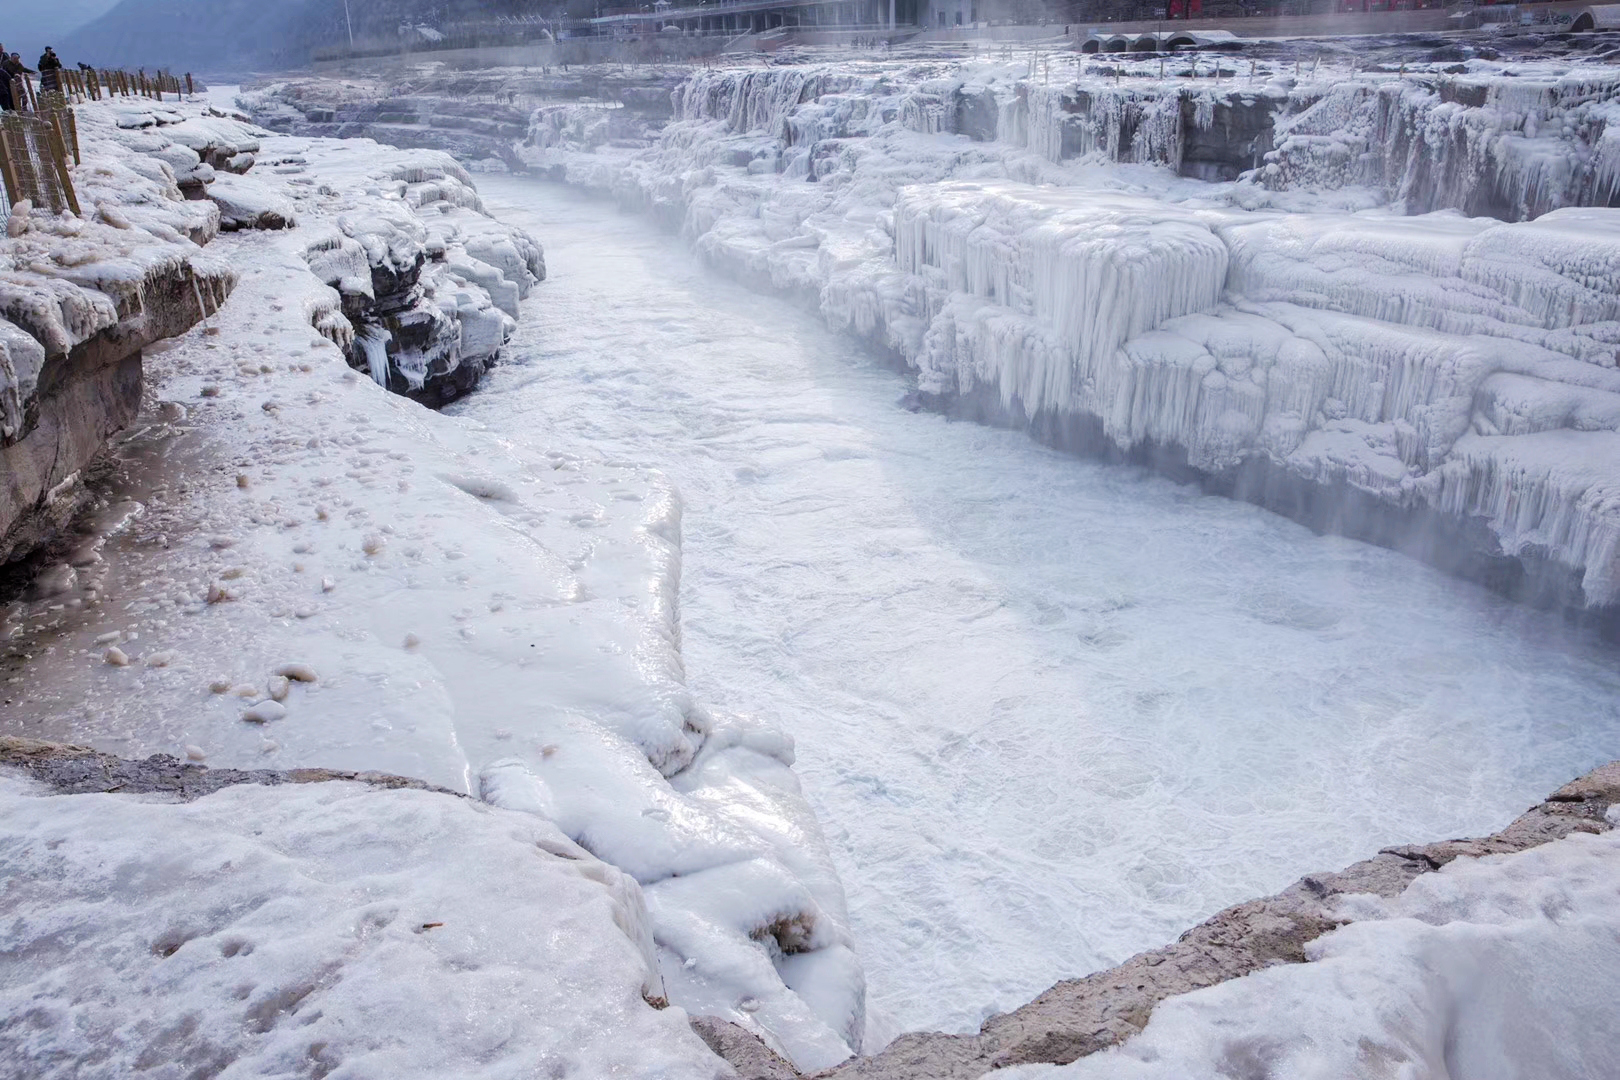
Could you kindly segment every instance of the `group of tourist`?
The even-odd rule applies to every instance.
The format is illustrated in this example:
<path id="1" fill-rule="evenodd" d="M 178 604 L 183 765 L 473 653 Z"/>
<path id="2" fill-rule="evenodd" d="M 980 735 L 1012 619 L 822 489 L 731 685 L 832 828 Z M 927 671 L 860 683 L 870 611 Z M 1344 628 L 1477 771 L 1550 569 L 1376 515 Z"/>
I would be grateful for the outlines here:
<path id="1" fill-rule="evenodd" d="M 17 110 L 18 104 L 14 99 L 14 79 L 35 73 L 36 69 L 27 68 L 17 52 L 6 52 L 4 46 L 0 45 L 0 80 L 0 111 Z M 37 72 L 40 77 L 40 89 L 47 92 L 59 90 L 62 64 L 52 47 L 47 46 L 38 62 Z"/>

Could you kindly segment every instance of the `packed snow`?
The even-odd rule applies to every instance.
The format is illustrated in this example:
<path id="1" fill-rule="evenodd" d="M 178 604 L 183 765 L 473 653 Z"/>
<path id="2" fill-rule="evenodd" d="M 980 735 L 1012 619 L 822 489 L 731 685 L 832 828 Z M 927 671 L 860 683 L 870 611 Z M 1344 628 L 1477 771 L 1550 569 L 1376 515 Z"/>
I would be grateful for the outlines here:
<path id="1" fill-rule="evenodd" d="M 378 789 L 350 782 L 230 787 L 191 803 L 113 794 L 54 795 L 17 779 L 0 776 L 0 843 L 6 851 L 5 958 L 0 963 L 0 1076 L 177 1077 L 199 1074 L 497 1078 L 523 1074 L 714 1079 L 722 1067 L 690 1031 L 682 1010 L 649 1008 L 663 993 L 652 952 L 651 926 L 636 883 L 571 842 L 549 821 L 434 792 Z"/>

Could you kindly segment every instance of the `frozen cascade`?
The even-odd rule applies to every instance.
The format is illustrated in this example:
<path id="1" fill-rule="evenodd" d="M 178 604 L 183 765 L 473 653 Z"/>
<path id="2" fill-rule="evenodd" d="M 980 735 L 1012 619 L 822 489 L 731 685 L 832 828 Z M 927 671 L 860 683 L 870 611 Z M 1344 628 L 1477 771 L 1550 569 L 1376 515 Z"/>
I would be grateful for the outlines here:
<path id="1" fill-rule="evenodd" d="M 1249 171 L 1248 183 L 1275 189 L 1367 187 L 1414 213 L 1450 208 L 1512 220 L 1534 217 L 1560 206 L 1606 205 L 1620 194 L 1620 126 L 1610 127 L 1620 103 L 1620 76 L 1611 69 L 1530 72 L 1513 79 L 1483 71 L 1454 77 L 1416 71 L 1400 78 L 1369 74 L 1299 82 L 1278 72 L 1262 81 L 1218 84 L 1141 77 L 1157 69 L 1149 63 L 1122 80 L 1090 76 L 1053 82 L 977 70 L 924 74 L 915 82 L 835 65 L 696 73 L 675 92 L 676 120 L 687 125 L 721 122 L 727 134 L 764 134 L 794 146 L 872 133 L 889 120 L 922 134 L 959 133 L 1029 150 L 1052 162 L 1074 159 L 1162 165 L 1200 179 L 1233 179 Z M 1172 62 L 1172 74 L 1186 75 L 1193 69 L 1184 60 Z"/>
<path id="2" fill-rule="evenodd" d="M 1004 405 L 1017 401 L 1030 411 L 1071 408 L 1076 395 L 1099 377 L 1099 366 L 1129 339 L 1175 317 L 1208 308 L 1217 301 L 1227 272 L 1227 249 L 1209 227 L 1180 210 L 1152 200 L 1053 190 L 1034 201 L 1017 192 L 968 183 L 902 191 L 895 207 L 895 252 L 899 270 L 920 277 L 933 319 L 916 361 L 924 390 L 969 392 L 978 381 L 998 387 Z"/>
<path id="3" fill-rule="evenodd" d="M 1620 126 L 1609 128 L 1620 109 L 1620 75 L 1611 68 L 1516 78 L 1470 76 L 1374 82 L 1350 80 L 1328 88 L 1292 92 L 1273 135 L 1277 147 L 1257 175 L 1258 182 L 1273 188 L 1361 185 L 1377 189 L 1414 212 L 1448 207 L 1512 220 L 1533 217 L 1560 206 L 1607 205 L 1620 193 Z"/>
<path id="4" fill-rule="evenodd" d="M 659 459 L 683 494 L 682 648 L 697 696 L 725 715 L 758 713 L 793 735 L 796 773 L 822 824 L 848 898 L 851 941 L 867 972 L 868 1050 L 903 1030 L 967 1030 L 1051 985 L 1165 941 L 1213 910 L 1406 838 L 1487 832 L 1556 782 L 1600 759 L 1620 729 L 1611 653 L 1560 634 L 1557 620 L 1507 604 L 1386 551 L 1311 533 L 1280 518 L 1133 471 L 1080 462 L 1005 432 L 896 409 L 906 381 L 786 304 L 720 281 L 644 222 L 562 189 L 512 177 L 482 183 L 498 214 L 546 236 L 554 273 L 538 318 L 518 329 L 510 363 L 452 411 L 498 432 L 514 425 L 587 438 L 610 458 Z M 689 943 L 727 920 L 773 917 L 694 899 L 702 875 L 737 883 L 739 894 L 828 910 L 827 878 L 808 874 L 808 901 L 762 861 L 712 857 L 731 831 L 711 823 L 694 832 L 676 814 L 639 864 L 673 1002 L 741 1020 L 828 1017 L 852 1000 L 847 956 L 835 948 L 790 952 L 801 939 L 789 920 L 767 939 L 699 953 Z M 1297 368 L 1292 407 L 1332 385 L 1326 345 L 1303 340 L 1280 317 L 1322 318 L 1321 311 L 1272 301 L 1273 318 L 1221 302 L 1222 213 L 1152 216 L 1122 197 L 1115 212 L 1202 247 L 1199 272 L 1184 271 L 1140 317 L 1164 316 L 1163 331 L 1107 330 L 1194 344 L 1228 383 L 1229 413 L 1281 392 L 1234 374 L 1243 341 L 1262 343 L 1255 366 Z M 981 213 L 1047 215 L 1027 248 L 968 222 L 976 207 L 970 186 L 952 184 L 934 227 L 926 199 L 909 225 L 924 272 L 954 275 L 964 302 L 1015 296 L 1022 325 L 1034 325 L 1046 275 L 1097 273 L 1107 249 L 1067 243 L 1059 225 L 1095 229 L 998 188 Z M 1210 392 L 1186 380 L 1141 379 L 1135 407 L 1168 425 L 1176 408 L 1204 408 Z M 566 832 L 596 814 L 558 756 L 547 785 Z M 774 978 L 814 1007 L 799 1013 L 781 989 L 743 1003 L 720 994 L 728 978 Z M 751 735 L 716 724 L 704 746 L 747 746 Z M 1453 454 L 1487 453 L 1467 434 Z M 1456 493 L 1486 505 L 1495 489 Z M 662 879 L 659 863 L 697 871 Z M 632 801 L 626 827 L 649 822 Z M 685 772 L 702 800 L 701 765 Z"/>
<path id="5" fill-rule="evenodd" d="M 356 342 L 362 349 L 366 358 L 369 372 L 375 382 L 384 387 L 388 385 L 388 363 L 387 346 L 392 337 L 387 332 L 375 327 L 366 327 L 356 338 Z"/>
<path id="6" fill-rule="evenodd" d="M 1340 481 L 1392 503 L 1484 518 L 1508 553 L 1541 550 L 1582 573 L 1583 599 L 1593 607 L 1616 603 L 1613 537 L 1620 525 L 1614 476 L 1586 462 L 1620 426 L 1620 373 L 1614 368 L 1620 264 L 1620 215 L 1574 208 L 1515 225 L 1452 217 L 1238 215 L 1084 191 L 958 183 L 907 188 L 895 202 L 895 251 L 927 331 L 898 341 L 927 393 L 966 397 L 989 385 L 1015 414 L 1095 417 L 1114 446 L 1180 446 L 1192 466 L 1213 473 L 1237 469 L 1256 453 L 1313 482 Z M 1492 464 L 1481 448 L 1453 457 L 1455 441 L 1469 432 L 1516 435 L 1567 428 L 1568 438 L 1529 445 L 1501 439 L 1514 465 Z M 1514 513 L 1503 513 L 1497 476 L 1547 492 L 1545 499 L 1512 499 Z"/>

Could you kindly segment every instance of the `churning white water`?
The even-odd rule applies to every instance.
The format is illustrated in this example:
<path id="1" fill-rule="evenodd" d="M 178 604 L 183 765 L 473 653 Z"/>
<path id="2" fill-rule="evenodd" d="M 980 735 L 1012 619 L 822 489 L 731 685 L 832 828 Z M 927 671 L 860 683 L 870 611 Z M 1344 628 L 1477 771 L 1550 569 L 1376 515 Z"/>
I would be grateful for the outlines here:
<path id="1" fill-rule="evenodd" d="M 492 425 L 663 467 L 686 499 L 682 609 L 688 678 L 703 702 L 772 716 L 797 737 L 799 775 L 821 818 L 845 884 L 869 983 L 871 1045 L 908 1028 L 964 1030 L 1050 986 L 1161 943 L 1214 910 L 1396 844 L 1492 830 L 1563 781 L 1620 751 L 1620 678 L 1611 648 L 1563 632 L 1556 619 L 1526 611 L 1390 552 L 1312 533 L 1281 518 L 1131 469 L 1094 464 L 1042 448 L 1022 435 L 905 411 L 906 380 L 789 303 L 706 272 L 675 237 L 560 187 L 493 176 L 479 182 L 492 211 L 544 238 L 550 272 L 502 368 L 456 410 Z"/>

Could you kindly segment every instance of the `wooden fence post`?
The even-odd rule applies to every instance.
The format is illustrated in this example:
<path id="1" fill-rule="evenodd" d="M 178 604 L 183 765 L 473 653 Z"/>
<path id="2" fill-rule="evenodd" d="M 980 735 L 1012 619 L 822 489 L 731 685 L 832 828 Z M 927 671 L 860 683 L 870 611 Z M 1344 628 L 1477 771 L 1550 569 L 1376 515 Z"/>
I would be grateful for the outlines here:
<path id="1" fill-rule="evenodd" d="M 65 143 L 60 115 L 53 113 L 50 128 L 51 136 L 50 140 L 52 156 L 68 206 L 76 216 L 83 216 L 73 187 L 71 175 L 67 164 Z"/>
<path id="2" fill-rule="evenodd" d="M 187 72 L 185 76 L 186 92 L 188 97 L 194 95 L 193 81 L 191 73 Z"/>
<path id="3" fill-rule="evenodd" d="M 6 207 L 7 211 L 21 199 L 21 188 L 14 164 L 11 158 L 4 129 L 0 127 L 0 179 L 5 189 Z"/>

